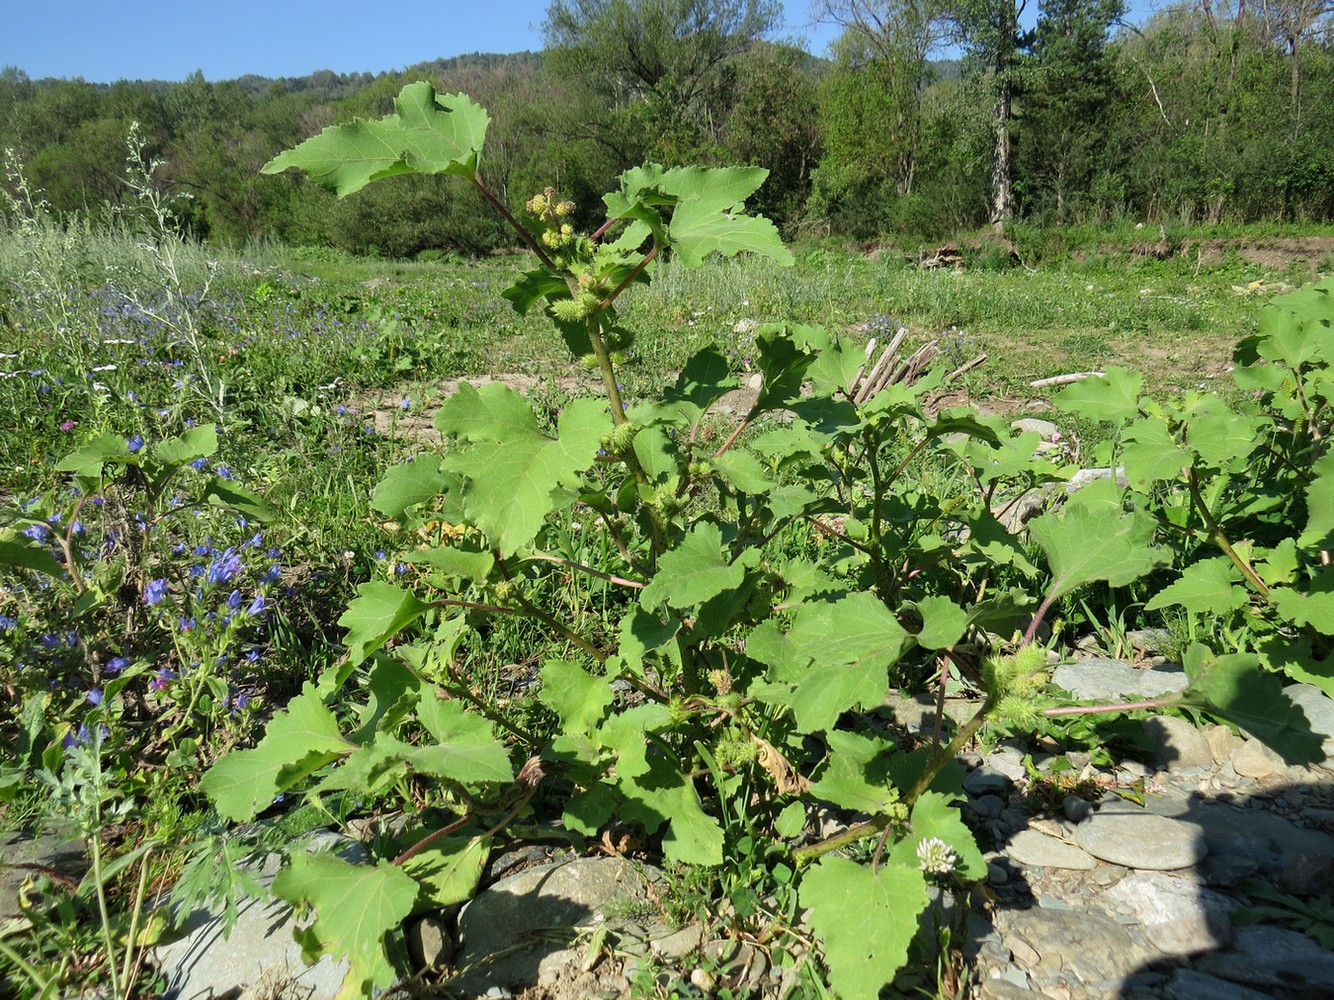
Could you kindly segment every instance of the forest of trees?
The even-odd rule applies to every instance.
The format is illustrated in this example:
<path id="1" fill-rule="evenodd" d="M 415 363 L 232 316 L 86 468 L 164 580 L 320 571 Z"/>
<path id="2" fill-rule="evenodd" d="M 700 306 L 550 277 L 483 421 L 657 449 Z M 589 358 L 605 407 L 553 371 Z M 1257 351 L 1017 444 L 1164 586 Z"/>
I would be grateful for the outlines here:
<path id="1" fill-rule="evenodd" d="M 387 113 L 401 85 L 420 79 L 473 96 L 493 117 L 483 167 L 490 185 L 516 206 L 551 182 L 596 225 L 600 195 L 623 169 L 642 162 L 764 165 L 772 173 L 752 206 L 776 219 L 788 233 L 865 239 L 894 234 L 924 238 L 1020 219 L 1046 224 L 1112 221 L 1215 223 L 1334 221 L 1334 0 L 1197 0 L 1167 6 L 1139 25 L 1125 21 L 1124 0 L 1040 0 L 1034 21 L 1020 0 L 813 0 L 814 17 L 843 29 L 827 60 L 774 40 L 782 10 L 774 0 L 554 0 L 548 5 L 543 53 L 462 56 L 378 75 L 320 72 L 301 78 L 91 83 L 80 80 L 30 80 L 19 67 L 0 70 L 0 147 L 13 150 L 30 180 L 57 211 L 97 213 L 129 196 L 120 178 L 129 122 L 139 120 L 163 164 L 157 177 L 182 198 L 182 221 L 199 236 L 235 244 L 258 237 L 395 257 L 431 250 L 485 251 L 505 238 L 477 198 L 442 178 L 402 176 L 339 202 L 296 175 L 261 176 L 258 169 L 274 154 L 332 123 Z"/>

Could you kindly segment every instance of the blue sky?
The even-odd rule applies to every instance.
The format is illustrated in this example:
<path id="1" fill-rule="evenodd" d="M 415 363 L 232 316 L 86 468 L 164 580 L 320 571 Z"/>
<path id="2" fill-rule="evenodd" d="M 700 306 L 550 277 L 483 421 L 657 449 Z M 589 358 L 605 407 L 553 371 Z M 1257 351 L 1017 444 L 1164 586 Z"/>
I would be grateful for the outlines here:
<path id="1" fill-rule="evenodd" d="M 220 4 L 189 0 L 0 0 L 0 66 L 14 65 L 33 77 L 80 77 L 93 82 L 138 79 L 181 80 L 198 68 L 210 80 L 230 79 L 250 73 L 273 77 L 303 75 L 322 68 L 342 72 L 395 70 L 426 60 L 472 52 L 511 52 L 542 48 L 541 27 L 547 0 L 359 0 L 225 0 Z M 830 27 L 809 25 L 810 0 L 784 0 L 786 36 L 805 36 L 810 50 L 822 53 L 835 32 Z M 1155 0 L 1131 0 L 1132 11 L 1146 11 Z"/>
<path id="2" fill-rule="evenodd" d="M 22 68 L 31 78 L 80 76 L 95 83 L 131 79 L 180 80 L 198 68 L 208 80 L 224 80 L 251 73 L 269 76 L 297 76 L 324 68 L 340 72 L 393 70 L 431 59 L 473 52 L 512 52 L 542 48 L 541 26 L 547 6 L 546 0 L 414 0 L 319 0 L 225 0 L 216 4 L 195 0 L 0 0 L 0 64 Z M 809 0 L 786 0 L 786 35 L 808 34 Z M 813 48 L 822 50 L 832 32 L 820 28 Z"/>

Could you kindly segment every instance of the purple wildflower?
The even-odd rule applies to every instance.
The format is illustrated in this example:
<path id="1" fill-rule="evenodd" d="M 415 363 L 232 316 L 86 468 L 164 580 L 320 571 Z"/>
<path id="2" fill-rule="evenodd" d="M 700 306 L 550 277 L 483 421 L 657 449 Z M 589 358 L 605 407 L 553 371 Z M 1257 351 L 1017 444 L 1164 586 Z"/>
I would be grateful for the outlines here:
<path id="1" fill-rule="evenodd" d="M 158 578 L 149 582 L 145 588 L 144 595 L 144 603 L 150 606 L 156 605 L 161 602 L 166 595 L 167 589 L 166 580 Z"/>
<path id="2" fill-rule="evenodd" d="M 228 547 L 222 554 L 216 557 L 209 565 L 207 575 L 207 583 L 212 586 L 230 583 L 242 570 L 242 560 L 233 547 Z"/>

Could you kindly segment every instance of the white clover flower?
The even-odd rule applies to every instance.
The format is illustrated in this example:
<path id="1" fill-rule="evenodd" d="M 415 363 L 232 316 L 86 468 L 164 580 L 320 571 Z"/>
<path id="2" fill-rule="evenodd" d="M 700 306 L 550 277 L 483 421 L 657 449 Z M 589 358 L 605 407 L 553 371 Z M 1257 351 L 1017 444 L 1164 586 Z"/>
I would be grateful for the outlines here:
<path id="1" fill-rule="evenodd" d="M 922 840 L 919 844 L 916 852 L 920 862 L 920 868 L 929 873 L 939 875 L 947 875 L 954 871 L 958 860 L 956 855 L 948 845 L 938 838 L 933 837 Z"/>

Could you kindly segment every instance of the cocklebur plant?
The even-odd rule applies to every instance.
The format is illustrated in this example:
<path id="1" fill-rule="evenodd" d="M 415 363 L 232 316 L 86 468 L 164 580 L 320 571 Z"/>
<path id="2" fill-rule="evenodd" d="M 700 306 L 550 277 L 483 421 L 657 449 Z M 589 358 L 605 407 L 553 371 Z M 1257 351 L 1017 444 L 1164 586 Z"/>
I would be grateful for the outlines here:
<path id="1" fill-rule="evenodd" d="M 1144 607 L 1149 612 L 1183 608 L 1193 633 L 1212 636 L 1241 659 L 1230 669 L 1273 694 L 1283 676 L 1334 692 L 1334 571 L 1330 569 L 1334 540 L 1334 456 L 1328 446 L 1334 423 L 1334 280 L 1328 279 L 1274 300 L 1260 311 L 1259 332 L 1238 344 L 1232 376 L 1238 390 L 1236 403 L 1198 392 L 1160 400 L 1144 392 L 1143 378 L 1121 368 L 1061 391 L 1053 402 L 1114 427 L 1108 459 L 1124 467 L 1131 500 L 1165 529 L 1162 534 L 1173 555 L 1174 572 Z M 1301 714 L 1291 703 L 1267 698 L 1252 703 L 1244 717 L 1224 716 L 1280 747 L 1289 761 L 1300 762 L 1313 740 Z"/>
<path id="2" fill-rule="evenodd" d="M 655 401 L 622 399 L 615 354 L 634 340 L 617 306 L 665 254 L 690 267 L 715 253 L 789 258 L 771 225 L 742 211 L 764 170 L 637 167 L 605 199 L 607 222 L 590 235 L 569 230 L 570 207 L 551 189 L 526 205 L 539 231 L 528 230 L 484 184 L 477 168 L 488 118 L 470 99 L 411 84 L 387 119 L 334 127 L 270 162 L 268 172 L 297 167 L 342 194 L 400 172 L 445 172 L 473 184 L 512 225 L 536 261 L 504 294 L 517 310 L 545 309 L 572 352 L 600 373 L 605 398 L 576 398 L 549 416 L 504 385 L 461 386 L 435 416 L 446 447 L 386 471 L 372 507 L 421 546 L 404 553 L 406 580 L 365 583 L 342 617 L 349 655 L 275 717 L 257 747 L 228 754 L 202 783 L 223 817 L 246 822 L 298 786 L 314 797 L 349 791 L 370 801 L 409 781 L 431 806 L 373 866 L 295 852 L 273 891 L 316 917 L 300 937 L 310 957 L 331 949 L 351 960 L 343 996 L 363 995 L 403 974 L 401 924 L 412 913 L 458 901 L 474 891 L 491 841 L 518 817 L 530 815 L 538 786 L 556 789 L 565 833 L 615 844 L 620 830 L 651 840 L 667 862 L 718 871 L 744 857 L 750 867 L 727 878 L 736 911 L 748 910 L 756 871 L 795 887 L 840 995 L 873 998 L 905 962 L 933 882 L 961 885 L 984 875 L 985 864 L 954 803 L 962 792 L 957 752 L 990 716 L 1028 713 L 1046 657 L 1033 641 L 1038 622 L 1066 596 L 1095 581 L 1121 587 L 1165 563 L 1152 518 L 1109 489 L 1090 488 L 1030 528 L 1045 561 L 1001 525 L 992 509 L 1010 496 L 1069 474 L 1034 453 L 1038 438 L 967 410 L 932 411 L 923 400 L 943 376 L 853 399 L 865 352 L 823 328 L 774 324 L 756 330 L 754 366 L 763 379 L 748 412 L 719 434 L 712 415 L 737 383 L 725 356 L 701 350 Z M 1014 634 L 1026 612 L 1034 624 L 974 677 L 985 704 L 944 749 L 904 751 L 882 726 L 849 723 L 879 709 L 893 685 L 948 669 L 964 639 Z M 556 731 L 533 731 L 477 694 L 462 666 L 485 637 L 484 616 L 517 616 L 539 623 L 549 638 L 539 697 Z M 333 712 L 334 698 L 356 672 L 372 697 L 348 721 Z M 824 841 L 811 834 L 806 817 L 818 810 L 866 817 Z M 1199 651 L 1192 676 L 1232 675 Z M 864 840 L 872 844 L 867 865 L 835 853 Z M 354 915 L 339 904 L 352 893 L 363 903 Z M 1027 594 L 1045 580 L 1036 610 Z M 950 495 L 919 486 L 927 475 Z M 580 544 L 591 529 L 602 547 Z"/>

